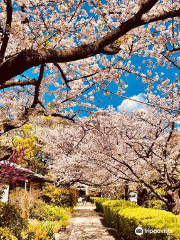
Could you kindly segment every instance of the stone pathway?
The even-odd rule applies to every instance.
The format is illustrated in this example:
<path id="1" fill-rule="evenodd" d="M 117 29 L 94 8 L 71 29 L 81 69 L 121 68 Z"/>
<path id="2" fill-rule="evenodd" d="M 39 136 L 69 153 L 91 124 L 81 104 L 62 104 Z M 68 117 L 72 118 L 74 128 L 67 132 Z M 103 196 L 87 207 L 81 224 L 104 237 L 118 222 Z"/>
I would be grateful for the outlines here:
<path id="1" fill-rule="evenodd" d="M 116 237 L 115 238 L 116 233 L 113 229 L 105 227 L 103 223 L 103 217 L 99 213 L 95 211 L 95 206 L 90 203 L 86 203 L 88 204 L 84 205 L 83 206 L 81 202 L 76 209 L 75 208 L 76 212 L 72 219 L 70 219 L 71 224 L 67 227 L 67 231 L 62 233 L 56 234 L 56 240 L 110 240 L 121 239 Z"/>

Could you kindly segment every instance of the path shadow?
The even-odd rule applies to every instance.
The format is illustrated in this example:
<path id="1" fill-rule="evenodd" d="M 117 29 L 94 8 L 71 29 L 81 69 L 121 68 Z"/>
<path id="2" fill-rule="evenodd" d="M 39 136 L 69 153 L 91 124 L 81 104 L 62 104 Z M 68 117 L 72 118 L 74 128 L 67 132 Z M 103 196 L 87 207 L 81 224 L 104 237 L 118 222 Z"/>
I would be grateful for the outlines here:
<path id="1" fill-rule="evenodd" d="M 115 228 L 110 227 L 109 224 L 104 217 L 103 214 L 98 212 L 100 217 L 101 217 L 100 222 L 101 220 L 102 225 L 106 228 L 109 234 L 115 238 L 115 240 L 124 240 L 126 239 L 122 238 L 123 237 L 119 235 Z"/>

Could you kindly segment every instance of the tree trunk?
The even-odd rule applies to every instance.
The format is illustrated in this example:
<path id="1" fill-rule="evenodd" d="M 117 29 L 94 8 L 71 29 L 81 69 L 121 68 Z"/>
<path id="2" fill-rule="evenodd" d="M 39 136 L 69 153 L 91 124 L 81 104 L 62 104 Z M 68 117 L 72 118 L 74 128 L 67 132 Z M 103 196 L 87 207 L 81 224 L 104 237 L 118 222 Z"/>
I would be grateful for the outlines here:
<path id="1" fill-rule="evenodd" d="M 128 200 L 129 198 L 129 182 L 127 180 L 125 183 L 125 189 L 124 187 L 125 193 L 125 200 Z"/>
<path id="2" fill-rule="evenodd" d="M 179 189 L 174 192 L 170 191 L 167 194 L 168 203 L 167 204 L 168 211 L 169 211 L 175 214 L 179 214 L 180 212 L 180 202 L 179 193 Z"/>

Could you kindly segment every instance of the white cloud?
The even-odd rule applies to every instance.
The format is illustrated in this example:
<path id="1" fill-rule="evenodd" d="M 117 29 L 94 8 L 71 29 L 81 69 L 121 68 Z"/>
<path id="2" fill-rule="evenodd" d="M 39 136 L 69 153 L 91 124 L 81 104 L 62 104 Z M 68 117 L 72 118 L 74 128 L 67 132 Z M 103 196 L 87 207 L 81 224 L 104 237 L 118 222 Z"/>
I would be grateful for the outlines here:
<path id="1" fill-rule="evenodd" d="M 143 109 L 144 105 L 144 104 L 139 103 L 135 101 L 133 101 L 129 99 L 126 99 L 122 101 L 122 102 L 117 108 L 118 111 L 121 112 L 124 110 L 128 111 L 129 112 L 137 110 L 139 110 Z M 141 94 L 140 92 L 140 94 L 132 96 L 133 97 L 129 97 L 132 99 L 137 100 L 142 102 L 146 100 L 145 99 L 142 92 Z"/>

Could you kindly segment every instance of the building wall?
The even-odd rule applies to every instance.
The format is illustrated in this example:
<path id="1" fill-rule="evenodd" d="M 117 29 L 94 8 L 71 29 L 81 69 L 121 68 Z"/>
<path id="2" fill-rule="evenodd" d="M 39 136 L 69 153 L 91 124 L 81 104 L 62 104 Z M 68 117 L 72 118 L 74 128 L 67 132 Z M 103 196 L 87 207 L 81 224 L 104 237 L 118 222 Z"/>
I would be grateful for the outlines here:
<path id="1" fill-rule="evenodd" d="M 8 202 L 9 192 L 9 185 L 0 183 L 0 192 L 2 189 L 3 193 L 1 196 L 0 201 L 5 203 Z"/>

